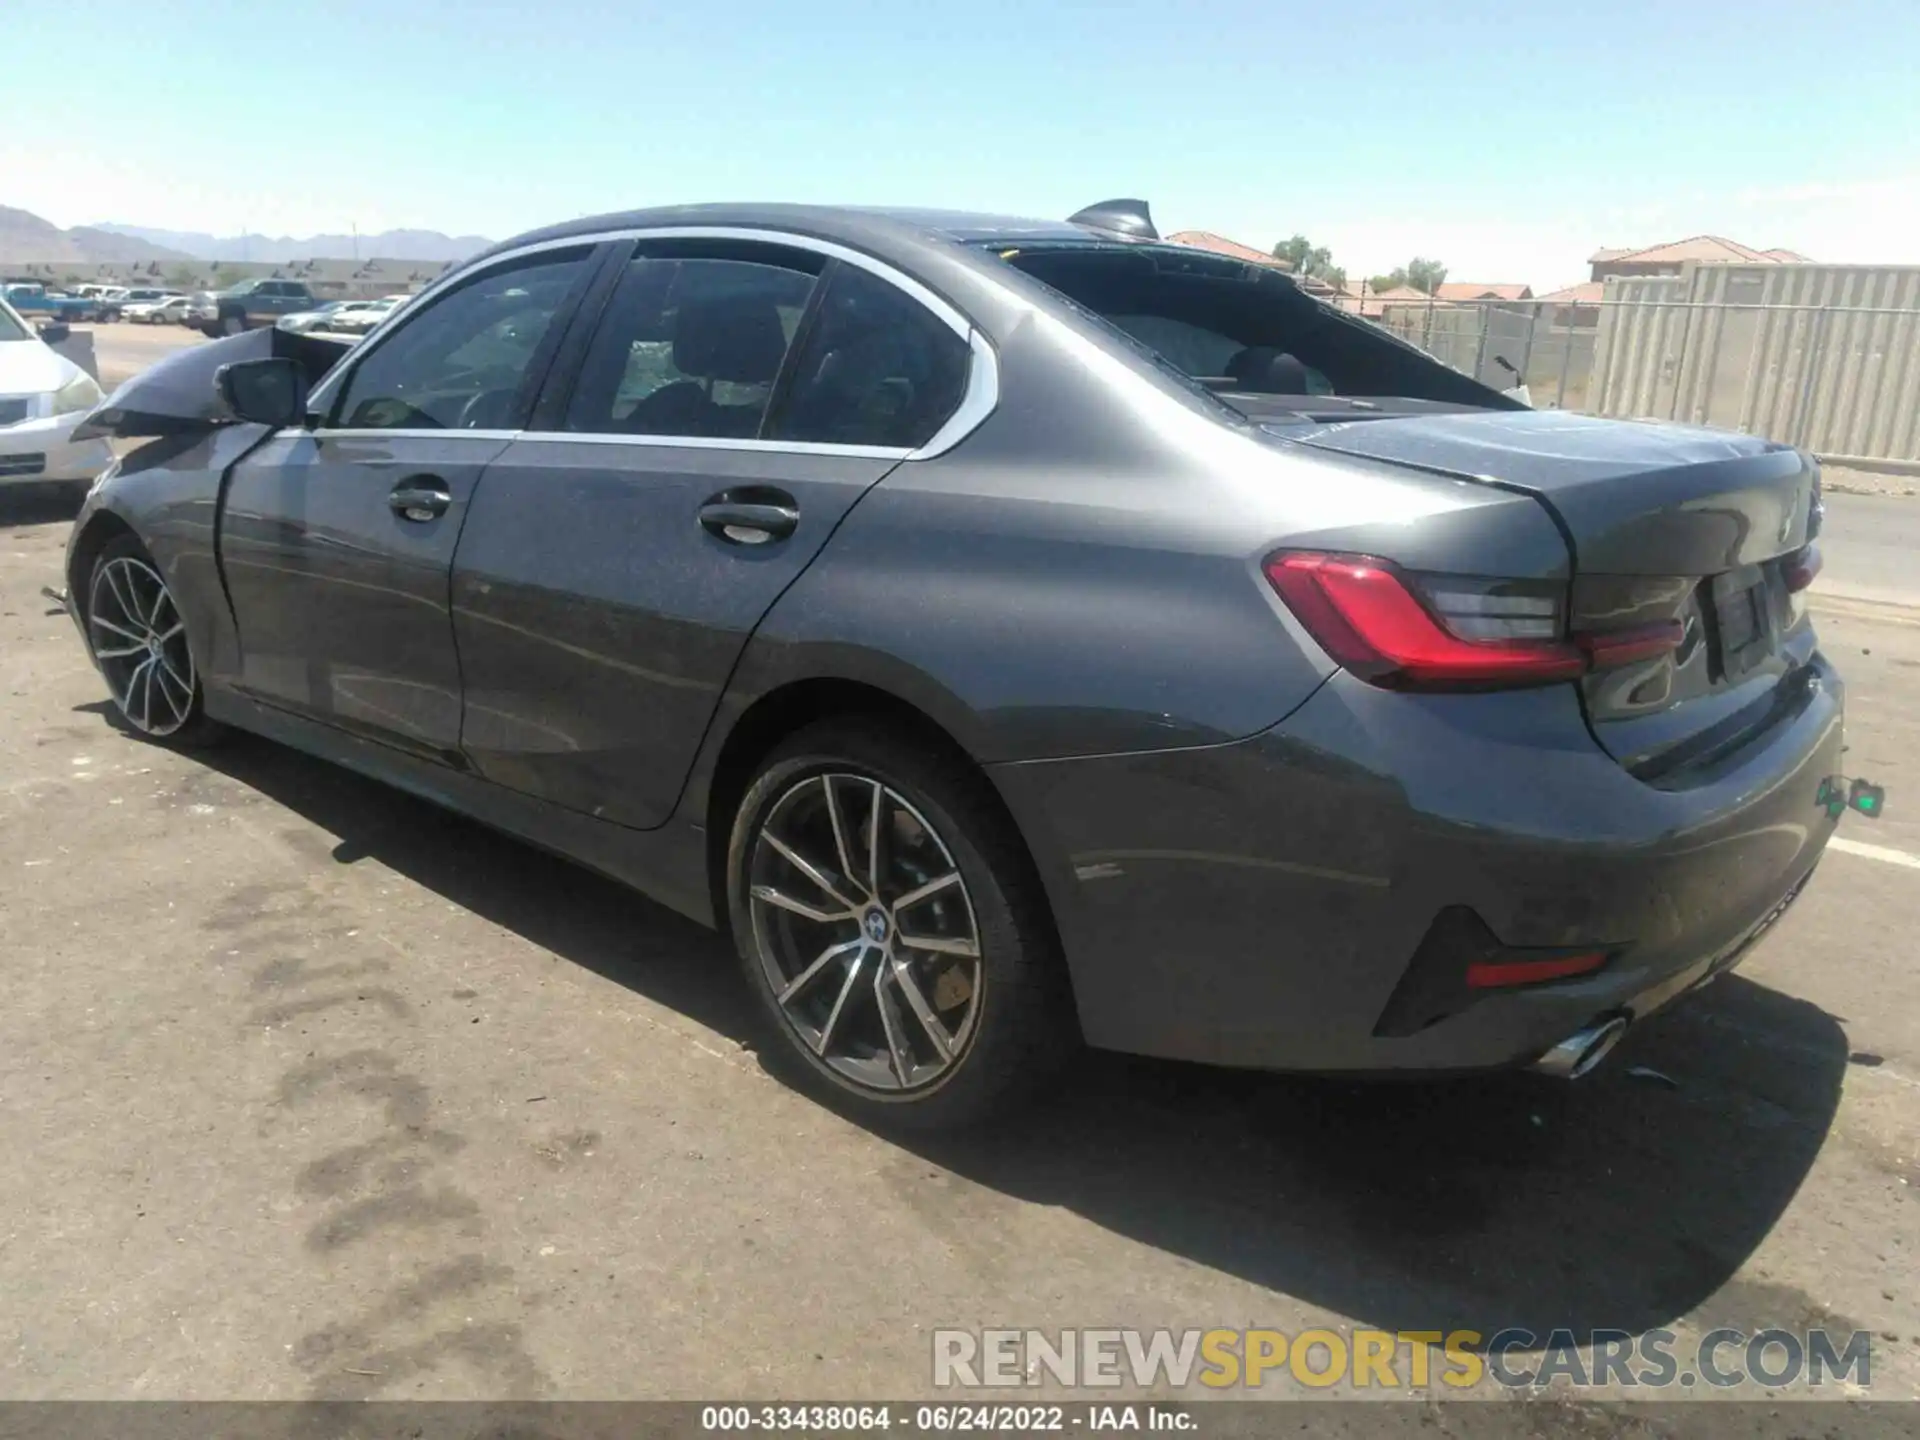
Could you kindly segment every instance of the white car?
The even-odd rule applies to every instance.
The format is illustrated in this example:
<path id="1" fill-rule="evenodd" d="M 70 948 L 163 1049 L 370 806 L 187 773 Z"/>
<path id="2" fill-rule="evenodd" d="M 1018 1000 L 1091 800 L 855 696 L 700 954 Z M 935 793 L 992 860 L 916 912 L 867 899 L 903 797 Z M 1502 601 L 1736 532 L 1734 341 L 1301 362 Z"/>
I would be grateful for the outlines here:
<path id="1" fill-rule="evenodd" d="M 364 334 L 380 323 L 408 297 L 401 296 L 347 304 L 332 313 L 321 328 L 334 333 Z"/>
<path id="2" fill-rule="evenodd" d="M 49 347 L 11 306 L 0 300 L 0 485 L 52 481 L 92 481 L 113 459 L 107 440 L 73 441 L 72 430 L 105 398 L 98 384 L 83 369 Z"/>
<path id="3" fill-rule="evenodd" d="M 161 324 L 166 323 L 179 323 L 190 306 L 189 297 L 182 295 L 172 295 L 163 298 L 124 305 L 122 312 L 123 318 L 131 323 Z"/>

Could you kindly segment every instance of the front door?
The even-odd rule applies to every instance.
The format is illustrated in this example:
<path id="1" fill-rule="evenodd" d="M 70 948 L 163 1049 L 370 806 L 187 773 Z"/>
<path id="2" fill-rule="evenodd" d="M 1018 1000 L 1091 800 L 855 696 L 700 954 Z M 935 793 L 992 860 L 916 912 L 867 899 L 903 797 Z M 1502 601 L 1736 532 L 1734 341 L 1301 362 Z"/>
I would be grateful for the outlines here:
<path id="1" fill-rule="evenodd" d="M 240 685 L 260 700 L 447 762 L 458 758 L 462 685 L 448 603 L 453 555 L 483 473 L 521 423 L 587 273 L 590 249 L 583 247 L 504 263 L 434 297 L 360 357 L 322 396 L 326 416 L 314 430 L 281 432 L 235 468 L 226 501 L 219 547 L 242 650 Z"/>
<path id="2" fill-rule="evenodd" d="M 528 429 L 491 465 L 456 553 L 452 604 L 467 697 L 461 747 L 477 771 L 500 783 L 610 821 L 647 829 L 669 817 L 735 662 L 760 619 L 816 555 L 857 500 L 953 414 L 966 387 L 970 355 L 964 334 L 878 274 L 793 244 L 711 239 L 642 241 L 613 291 L 575 377 L 557 376 L 538 412 L 546 429 Z"/>

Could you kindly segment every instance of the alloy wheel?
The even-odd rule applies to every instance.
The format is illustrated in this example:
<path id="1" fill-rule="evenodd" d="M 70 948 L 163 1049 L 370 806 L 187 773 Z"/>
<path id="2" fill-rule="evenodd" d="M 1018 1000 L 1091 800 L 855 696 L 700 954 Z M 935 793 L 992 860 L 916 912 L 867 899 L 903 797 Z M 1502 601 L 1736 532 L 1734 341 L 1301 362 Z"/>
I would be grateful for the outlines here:
<path id="1" fill-rule="evenodd" d="M 977 1030 L 985 975 L 972 900 L 951 851 L 922 812 L 897 791 L 871 776 L 846 772 L 815 773 L 793 783 L 763 813 L 748 856 L 748 900 L 756 955 L 785 1024 L 816 1059 L 860 1090 L 897 1094 L 935 1088 L 960 1064 Z"/>
<path id="2" fill-rule="evenodd" d="M 101 565 L 95 574 L 88 610 L 88 631 L 93 650 L 116 705 L 129 723 L 144 733 L 162 738 L 179 730 L 192 716 L 195 693 L 195 673 L 182 618 L 166 585 L 153 567 L 134 557 L 119 556 Z"/>

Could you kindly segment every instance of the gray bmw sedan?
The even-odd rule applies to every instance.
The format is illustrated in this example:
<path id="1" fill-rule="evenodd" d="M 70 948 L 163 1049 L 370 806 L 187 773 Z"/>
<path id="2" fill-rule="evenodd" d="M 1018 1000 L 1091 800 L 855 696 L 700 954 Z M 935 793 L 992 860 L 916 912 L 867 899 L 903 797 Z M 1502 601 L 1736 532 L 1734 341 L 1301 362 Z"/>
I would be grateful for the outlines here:
<path id="1" fill-rule="evenodd" d="M 1139 202 L 1114 201 L 1059 223 L 976 215 L 753 205 L 648 210 L 573 222 L 510 240 L 448 274 L 353 348 L 268 329 L 178 353 L 120 389 L 88 422 L 92 433 L 144 438 L 92 490 L 67 552 L 68 604 L 125 724 L 156 741 L 195 746 L 239 726 L 385 780 L 572 857 L 731 935 L 785 1071 L 868 1119 L 952 1126 L 1033 1091 L 1077 1043 L 1238 1066 L 1392 1074 L 1531 1065 L 1578 1075 L 1653 1011 L 1734 963 L 1803 887 L 1835 825 L 1844 692 L 1806 614 L 1821 512 L 1817 466 L 1796 449 L 1735 433 L 1535 411 L 1307 294 L 1282 272 L 1161 241 Z"/>

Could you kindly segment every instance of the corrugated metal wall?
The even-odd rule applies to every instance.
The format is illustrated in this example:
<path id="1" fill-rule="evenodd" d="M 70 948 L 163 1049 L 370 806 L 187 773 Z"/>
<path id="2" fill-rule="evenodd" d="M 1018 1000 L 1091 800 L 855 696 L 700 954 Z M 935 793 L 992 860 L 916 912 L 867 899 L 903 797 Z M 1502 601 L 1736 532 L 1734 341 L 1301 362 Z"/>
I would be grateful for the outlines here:
<path id="1" fill-rule="evenodd" d="M 1818 454 L 1920 461 L 1920 267 L 1688 264 L 1678 276 L 1609 280 L 1596 338 L 1592 377 L 1582 408 L 1604 415 L 1661 417 L 1748 431 L 1802 446 Z"/>

